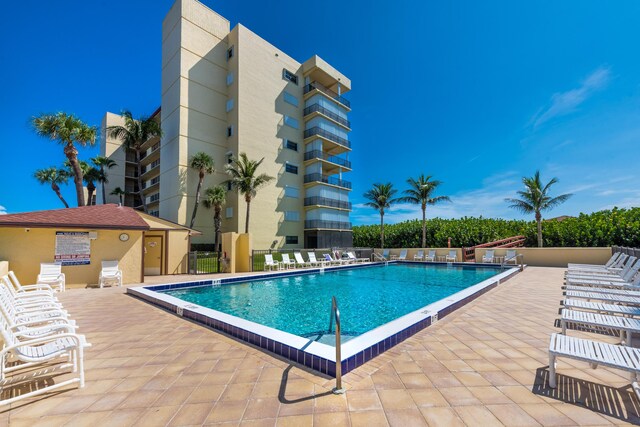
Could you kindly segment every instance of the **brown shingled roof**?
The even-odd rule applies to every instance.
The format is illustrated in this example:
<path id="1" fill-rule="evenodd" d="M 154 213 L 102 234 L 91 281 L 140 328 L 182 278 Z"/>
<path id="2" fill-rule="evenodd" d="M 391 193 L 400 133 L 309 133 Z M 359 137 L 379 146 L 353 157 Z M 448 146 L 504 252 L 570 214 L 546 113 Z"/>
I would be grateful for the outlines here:
<path id="1" fill-rule="evenodd" d="M 0 215 L 0 227 L 20 227 L 47 228 L 51 227 L 62 228 L 120 229 L 131 229 L 148 230 L 149 226 L 137 213 L 134 209 L 113 204 L 106 204 L 72 208 Z"/>

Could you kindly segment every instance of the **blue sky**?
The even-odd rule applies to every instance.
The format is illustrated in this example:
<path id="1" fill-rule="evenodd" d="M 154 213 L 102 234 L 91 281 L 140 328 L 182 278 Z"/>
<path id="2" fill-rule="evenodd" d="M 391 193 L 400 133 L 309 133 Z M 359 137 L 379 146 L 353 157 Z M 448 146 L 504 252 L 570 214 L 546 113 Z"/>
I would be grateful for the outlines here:
<path id="1" fill-rule="evenodd" d="M 435 2 L 327 1 L 319 8 L 316 3 L 296 3 L 207 0 L 203 2 L 235 23 L 240 22 L 301 62 L 316 53 L 351 78 L 353 89 L 348 95 L 352 105 L 353 171 L 347 179 L 353 181 L 353 224 L 377 223 L 377 212 L 362 206 L 362 195 L 373 182 L 392 182 L 401 190 L 407 178 L 425 172 L 444 182 L 439 194 L 451 196 L 453 203 L 432 208 L 427 216 L 453 217 L 482 215 L 487 217 L 522 218 L 503 201 L 519 190 L 521 177 L 540 169 L 543 179 L 560 178 L 554 193 L 575 193 L 570 201 L 546 215 L 552 216 L 640 205 L 637 162 L 640 157 L 640 60 L 636 52 L 640 33 L 640 3 L 633 1 L 541 1 Z M 104 112 L 128 109 L 139 115 L 152 113 L 160 103 L 161 22 L 173 1 L 84 1 L 46 2 L 27 0 L 4 5 L 5 16 L 11 16 L 0 28 L 0 83 L 0 110 L 2 162 L 0 169 L 0 211 L 15 212 L 62 207 L 54 192 L 32 179 L 33 170 L 63 163 L 62 147 L 34 135 L 28 125 L 29 118 L 42 112 L 68 111 L 77 114 L 88 123 L 98 125 Z M 419 217 L 418 208 L 399 204 L 386 215 L 387 223 Z M 81 150 L 82 159 L 98 154 L 96 148 Z M 69 201 L 74 201 L 72 185 L 62 190 Z"/>

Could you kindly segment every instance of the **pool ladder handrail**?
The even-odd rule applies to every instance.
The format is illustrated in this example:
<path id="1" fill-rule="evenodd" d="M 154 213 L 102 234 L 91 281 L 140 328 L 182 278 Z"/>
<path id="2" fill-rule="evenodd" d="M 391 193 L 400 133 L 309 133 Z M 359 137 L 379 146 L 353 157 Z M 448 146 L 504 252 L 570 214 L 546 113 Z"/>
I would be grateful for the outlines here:
<path id="1" fill-rule="evenodd" d="M 329 332 L 330 334 L 332 329 L 334 319 L 335 317 L 335 347 L 336 351 L 335 355 L 336 371 L 336 387 L 332 390 L 334 394 L 344 394 L 345 390 L 342 387 L 341 351 L 341 329 L 340 314 L 337 303 L 336 297 L 332 295 L 332 303 L 330 319 Z"/>

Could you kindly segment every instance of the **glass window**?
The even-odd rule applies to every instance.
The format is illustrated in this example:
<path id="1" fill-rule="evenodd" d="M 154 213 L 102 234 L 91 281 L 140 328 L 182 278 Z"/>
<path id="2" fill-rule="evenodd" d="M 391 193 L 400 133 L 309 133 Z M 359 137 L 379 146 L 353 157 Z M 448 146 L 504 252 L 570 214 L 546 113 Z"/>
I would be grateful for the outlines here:
<path id="1" fill-rule="evenodd" d="M 228 99 L 226 103 L 226 112 L 230 112 L 233 108 L 234 104 L 234 100 L 232 99 Z"/>
<path id="2" fill-rule="evenodd" d="M 233 57 L 234 55 L 234 46 L 231 46 L 227 51 L 226 57 L 227 61 Z"/>
<path id="3" fill-rule="evenodd" d="M 298 244 L 298 236 L 286 236 L 285 241 L 286 244 Z"/>
<path id="4" fill-rule="evenodd" d="M 283 95 L 284 99 L 284 101 L 288 103 L 297 107 L 298 107 L 299 103 L 299 101 L 297 97 L 290 93 L 285 91 Z"/>
<path id="5" fill-rule="evenodd" d="M 298 85 L 298 78 L 295 73 L 289 71 L 285 69 L 283 69 L 283 79 L 284 79 L 297 85 Z"/>
<path id="6" fill-rule="evenodd" d="M 285 166 L 285 171 L 289 173 L 296 174 L 298 174 L 298 167 L 294 165 L 290 164 L 287 163 Z"/>
<path id="7" fill-rule="evenodd" d="M 233 208 L 231 207 L 227 207 L 225 211 L 226 217 L 227 218 L 232 218 L 233 216 Z"/>
<path id="8" fill-rule="evenodd" d="M 233 127 L 232 125 L 227 127 L 227 137 L 229 137 L 233 136 Z"/>
<path id="9" fill-rule="evenodd" d="M 284 123 L 289 126 L 295 129 L 298 129 L 299 127 L 298 122 L 296 119 L 286 115 L 284 117 Z"/>
<path id="10" fill-rule="evenodd" d="M 234 79 L 233 77 L 233 73 L 229 72 L 227 75 L 226 80 L 227 87 L 228 86 L 232 84 Z"/>
<path id="11" fill-rule="evenodd" d="M 284 215 L 285 221 L 299 221 L 299 212 L 297 211 L 285 211 Z"/>
<path id="12" fill-rule="evenodd" d="M 298 143 L 285 139 L 284 142 L 284 147 L 291 150 L 296 151 L 298 151 Z"/>
<path id="13" fill-rule="evenodd" d="M 287 186 L 285 188 L 285 197 L 296 198 L 300 197 L 299 196 L 299 189 L 295 187 Z"/>
<path id="14" fill-rule="evenodd" d="M 227 191 L 231 191 L 232 189 L 232 185 L 231 181 L 228 181 L 227 184 Z"/>

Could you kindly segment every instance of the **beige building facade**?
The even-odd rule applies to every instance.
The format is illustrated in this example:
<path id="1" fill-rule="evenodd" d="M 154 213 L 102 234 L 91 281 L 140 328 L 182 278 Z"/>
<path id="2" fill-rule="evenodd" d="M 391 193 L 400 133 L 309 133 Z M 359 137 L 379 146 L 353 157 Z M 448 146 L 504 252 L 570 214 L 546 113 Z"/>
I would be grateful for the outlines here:
<path id="1" fill-rule="evenodd" d="M 189 161 L 197 152 L 206 152 L 215 159 L 216 172 L 205 179 L 204 188 L 226 182 L 225 165 L 242 152 L 254 160 L 264 159 L 259 171 L 276 178 L 258 192 L 251 205 L 250 230 L 255 248 L 351 246 L 352 242 L 349 194 L 352 186 L 345 175 L 351 170 L 348 113 L 352 110 L 349 102 L 343 95 L 351 89 L 351 80 L 316 55 L 301 64 L 239 23 L 231 30 L 229 21 L 196 0 L 177 0 L 164 19 L 162 35 L 162 77 L 161 122 L 163 133 L 161 141 L 149 142 L 145 159 L 153 168 L 145 170 L 145 195 L 151 203 L 150 213 L 184 225 L 190 223 L 199 173 L 189 167 Z M 227 203 L 223 212 L 223 232 L 244 232 L 246 205 L 244 198 L 228 187 Z M 200 206 L 194 228 L 203 232 L 203 236 L 194 238 L 193 243 L 213 243 L 213 213 Z M 104 137 L 105 155 L 126 157 L 127 153 L 118 153 L 117 142 Z M 118 116 L 107 113 L 102 128 L 118 120 Z M 108 192 L 121 182 L 112 171 Z M 109 195 L 108 202 L 118 202 Z"/>

